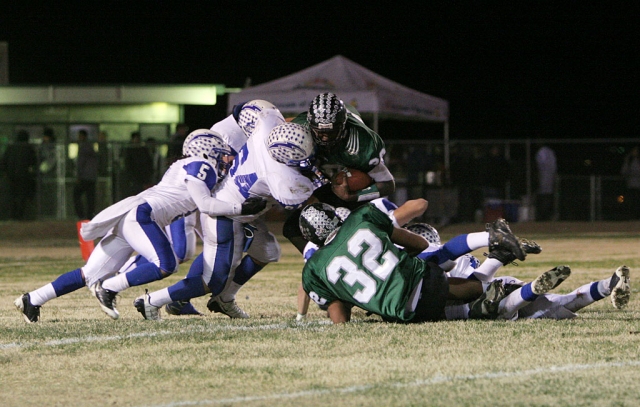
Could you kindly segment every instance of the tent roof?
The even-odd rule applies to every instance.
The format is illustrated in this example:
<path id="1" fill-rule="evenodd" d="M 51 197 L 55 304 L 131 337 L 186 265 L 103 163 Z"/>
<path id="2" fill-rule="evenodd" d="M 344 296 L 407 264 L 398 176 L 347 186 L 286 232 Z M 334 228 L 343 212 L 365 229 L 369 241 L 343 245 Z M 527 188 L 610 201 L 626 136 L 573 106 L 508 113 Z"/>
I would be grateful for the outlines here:
<path id="1" fill-rule="evenodd" d="M 407 119 L 443 122 L 448 121 L 449 110 L 447 101 L 409 88 L 383 77 L 342 56 L 338 55 L 332 58 L 303 70 L 263 84 L 243 89 L 241 92 L 229 95 L 228 113 L 235 104 L 254 99 L 263 99 L 272 102 L 284 113 L 297 113 L 307 110 L 310 103 L 317 94 L 325 92 L 332 92 L 345 102 L 354 106 L 359 112 L 377 114 L 381 117 L 394 117 Z"/>

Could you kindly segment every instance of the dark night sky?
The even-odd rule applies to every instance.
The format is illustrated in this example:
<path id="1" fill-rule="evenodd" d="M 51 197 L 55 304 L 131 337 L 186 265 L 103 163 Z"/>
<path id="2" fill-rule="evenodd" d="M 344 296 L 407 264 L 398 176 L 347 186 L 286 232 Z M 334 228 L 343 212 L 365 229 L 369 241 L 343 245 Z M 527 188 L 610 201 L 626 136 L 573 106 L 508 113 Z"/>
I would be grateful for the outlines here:
<path id="1" fill-rule="evenodd" d="M 302 2 L 167 1 L 91 2 L 11 2 L 0 10 L 0 40 L 9 42 L 10 84 L 222 83 L 229 87 L 241 87 L 249 76 L 255 85 L 287 75 L 340 54 L 390 79 L 423 92 L 450 100 L 452 138 L 496 138 L 523 137 L 576 138 L 637 137 L 639 129 L 639 109 L 638 50 L 640 43 L 638 12 L 626 3 L 584 6 L 579 2 L 527 2 L 527 6 L 485 2 L 392 2 L 379 2 Z M 214 116 L 224 114 L 226 102 L 203 113 Z"/>

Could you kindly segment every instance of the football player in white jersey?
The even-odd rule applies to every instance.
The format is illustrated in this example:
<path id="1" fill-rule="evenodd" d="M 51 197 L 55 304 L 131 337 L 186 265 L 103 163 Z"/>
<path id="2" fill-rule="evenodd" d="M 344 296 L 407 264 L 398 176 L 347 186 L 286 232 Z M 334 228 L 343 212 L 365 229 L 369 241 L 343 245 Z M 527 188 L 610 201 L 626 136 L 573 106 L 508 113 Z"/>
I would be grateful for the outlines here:
<path id="1" fill-rule="evenodd" d="M 267 101 L 258 99 L 238 104 L 233 107 L 231 114 L 211 127 L 210 131 L 228 143 L 235 158 L 254 131 L 259 112 L 277 110 L 273 104 Z M 202 232 L 195 229 L 199 215 L 197 211 L 185 217 L 177 220 L 167 227 L 167 232 L 180 263 L 190 260 L 195 255 L 197 239 L 196 234 L 202 236 Z M 166 305 L 165 310 L 171 315 L 202 315 L 189 301 L 177 301 Z M 130 260 L 120 272 L 126 272 L 134 266 L 147 262 L 147 260 L 138 255 Z M 257 233 L 257 239 L 261 239 L 266 229 L 262 228 Z M 245 260 L 243 264 L 250 268 L 255 261 Z M 280 115 L 279 111 L 274 113 Z"/>
<path id="2" fill-rule="evenodd" d="M 229 202 L 240 203 L 252 197 L 260 197 L 268 201 L 264 212 L 249 216 L 222 216 L 202 219 L 204 238 L 204 251 L 194 262 L 186 278 L 170 287 L 146 294 L 135 300 L 134 305 L 146 319 L 160 319 L 159 309 L 165 304 L 177 301 L 184 301 L 210 293 L 212 297 L 207 307 L 211 310 L 224 313 L 233 318 L 248 318 L 247 314 L 236 305 L 235 294 L 246 281 L 267 263 L 279 260 L 280 248 L 274 235 L 269 233 L 260 216 L 277 203 L 288 209 L 295 209 L 304 204 L 313 192 L 314 184 L 310 179 L 315 173 L 311 171 L 310 162 L 315 150 L 309 129 L 300 125 L 286 122 L 280 113 L 275 109 L 260 112 L 252 135 L 235 159 L 229 175 L 214 192 L 213 197 Z M 248 240 L 245 234 L 245 225 L 251 225 L 253 240 Z M 224 291 L 231 299 L 226 301 L 219 296 Z M 241 259 L 244 250 L 248 255 Z"/>
<path id="3" fill-rule="evenodd" d="M 629 268 L 623 265 L 617 268 L 610 277 L 586 284 L 568 294 L 552 294 L 546 292 L 556 287 L 569 276 L 571 271 L 568 266 L 559 266 L 545 273 L 529 284 L 511 276 L 494 277 L 497 270 L 512 261 L 512 257 L 503 253 L 498 255 L 503 261 L 491 256 L 481 264 L 473 255 L 464 255 L 449 264 L 448 274 L 453 277 L 472 279 L 488 282 L 500 280 L 506 289 L 506 297 L 500 300 L 494 318 L 512 320 L 520 318 L 530 318 L 566 319 L 576 317 L 575 312 L 608 296 L 616 309 L 622 309 L 627 305 L 630 298 L 630 287 Z M 421 235 L 430 242 L 430 246 L 440 246 L 440 239 L 437 230 L 428 224 L 416 223 L 406 228 Z M 471 307 L 467 305 L 444 308 L 448 319 L 461 319 L 474 318 L 474 313 L 469 313 Z M 553 280 L 542 286 L 539 284 L 549 278 Z"/>
<path id="4" fill-rule="evenodd" d="M 211 195 L 211 191 L 226 174 L 232 155 L 228 144 L 209 130 L 196 130 L 186 138 L 183 149 L 189 155 L 173 163 L 158 184 L 135 196 L 127 198 L 107 208 L 82 227 L 81 234 L 85 240 L 101 239 L 83 267 L 64 274 L 51 283 L 16 299 L 15 304 L 27 322 L 37 322 L 40 315 L 40 307 L 49 300 L 76 290 L 86 285 L 97 298 L 103 311 L 115 320 L 120 316 L 116 308 L 116 294 L 131 286 L 141 285 L 164 278 L 177 270 L 178 261 L 164 229 L 170 223 L 197 210 L 209 216 L 250 214 L 260 212 L 267 204 L 259 198 L 239 202 L 225 202 Z M 150 261 L 124 274 L 114 275 L 130 257 L 134 251 Z"/>

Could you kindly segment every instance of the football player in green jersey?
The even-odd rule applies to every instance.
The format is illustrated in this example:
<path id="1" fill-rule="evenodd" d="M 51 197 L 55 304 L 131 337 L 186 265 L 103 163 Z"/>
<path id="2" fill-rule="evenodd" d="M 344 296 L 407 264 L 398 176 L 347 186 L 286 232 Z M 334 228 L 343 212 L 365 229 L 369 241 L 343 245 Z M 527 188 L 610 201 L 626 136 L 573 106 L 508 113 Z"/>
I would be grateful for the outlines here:
<path id="1" fill-rule="evenodd" d="M 395 191 L 395 181 L 384 162 L 385 146 L 380 136 L 366 125 L 354 107 L 347 105 L 333 93 L 323 93 L 314 98 L 307 112 L 303 112 L 294 118 L 293 122 L 309 126 L 317 147 L 316 155 L 318 166 L 330 179 L 342 168 L 352 168 L 365 172 L 375 181 L 373 185 L 358 191 L 351 191 L 345 183 L 327 183 L 314 191 L 311 202 L 317 201 L 324 202 L 336 207 L 356 208 L 367 202 L 382 196 L 387 196 Z M 300 211 L 293 212 L 284 224 L 283 233 L 301 253 L 307 241 L 300 235 L 298 224 Z"/>
<path id="2" fill-rule="evenodd" d="M 395 227 L 387 215 L 372 205 L 365 205 L 353 211 L 343 223 L 329 204 L 315 203 L 306 207 L 302 212 L 300 220 L 302 234 L 316 244 L 323 246 L 308 259 L 303 269 L 302 282 L 304 291 L 319 305 L 327 308 L 330 319 L 335 323 L 349 322 L 352 306 L 357 306 L 388 321 L 407 322 L 437 321 L 445 318 L 444 309 L 447 300 L 481 301 L 487 313 L 497 310 L 497 306 L 504 295 L 504 288 L 501 283 L 491 284 L 484 293 L 482 282 L 458 278 L 446 278 L 444 271 L 435 264 L 413 257 L 428 247 L 428 243 L 424 238 L 405 229 Z"/>

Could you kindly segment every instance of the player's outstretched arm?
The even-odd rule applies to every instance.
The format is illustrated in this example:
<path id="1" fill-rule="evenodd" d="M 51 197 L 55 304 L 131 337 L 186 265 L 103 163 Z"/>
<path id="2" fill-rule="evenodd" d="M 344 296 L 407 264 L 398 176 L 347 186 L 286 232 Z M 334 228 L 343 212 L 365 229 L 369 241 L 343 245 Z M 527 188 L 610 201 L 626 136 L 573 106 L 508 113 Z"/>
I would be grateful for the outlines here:
<path id="1" fill-rule="evenodd" d="M 409 231 L 408 230 L 394 227 L 394 229 L 391 235 L 391 241 L 396 244 L 402 246 L 409 255 L 416 255 L 420 253 L 426 249 L 429 245 L 428 241 L 421 236 Z"/>
<path id="2" fill-rule="evenodd" d="M 428 207 L 428 203 L 425 199 L 419 198 L 420 199 L 410 200 L 406 202 L 395 210 L 393 211 L 393 215 L 396 221 L 399 226 L 403 226 L 413 219 L 422 215 L 426 211 Z"/>
<path id="3" fill-rule="evenodd" d="M 308 311 L 309 304 L 310 302 L 310 298 L 304 290 L 301 282 L 298 289 L 297 302 L 297 316 L 295 320 L 300 321 L 305 318 Z"/>

